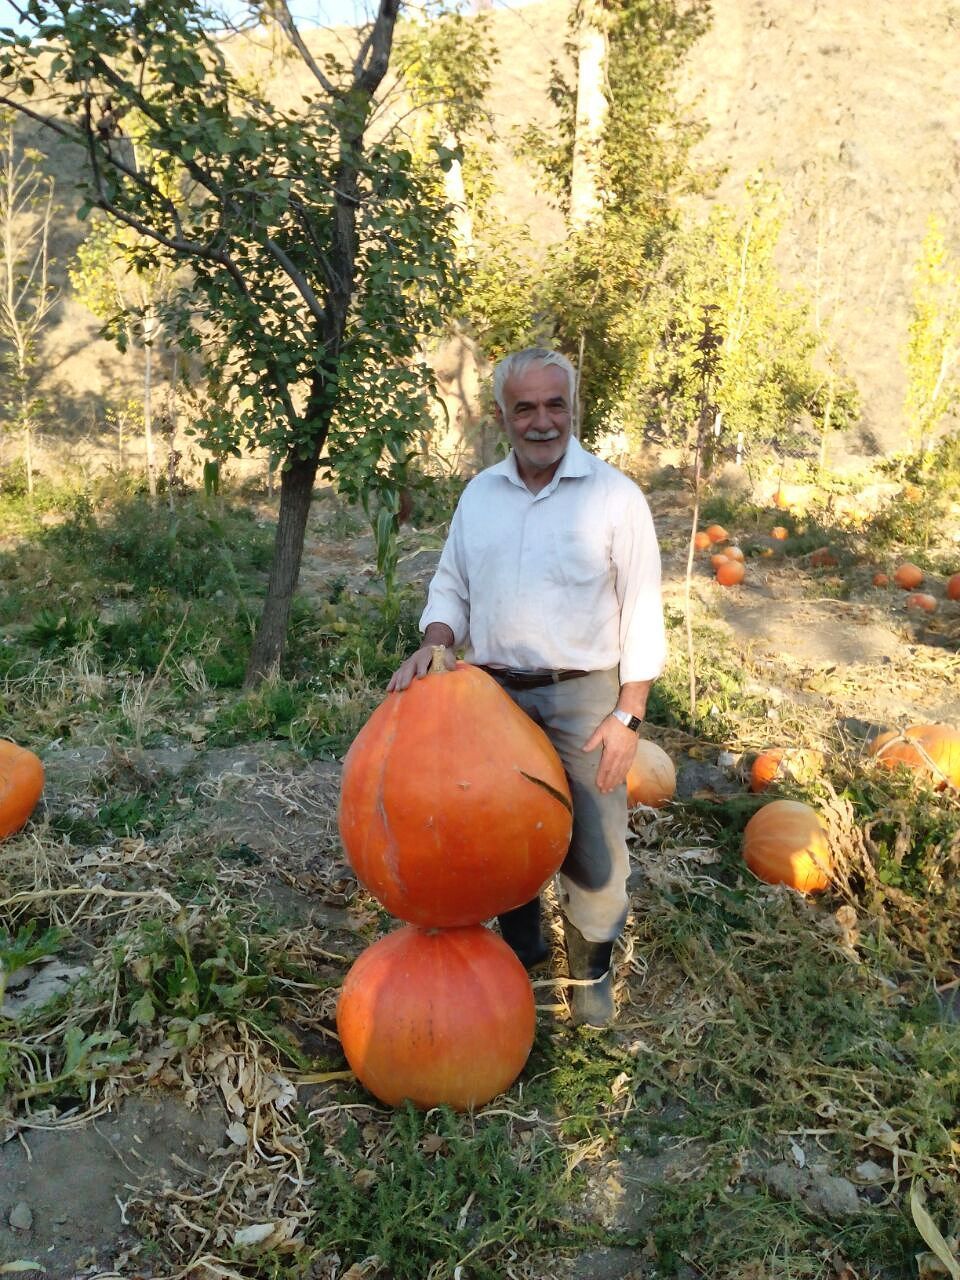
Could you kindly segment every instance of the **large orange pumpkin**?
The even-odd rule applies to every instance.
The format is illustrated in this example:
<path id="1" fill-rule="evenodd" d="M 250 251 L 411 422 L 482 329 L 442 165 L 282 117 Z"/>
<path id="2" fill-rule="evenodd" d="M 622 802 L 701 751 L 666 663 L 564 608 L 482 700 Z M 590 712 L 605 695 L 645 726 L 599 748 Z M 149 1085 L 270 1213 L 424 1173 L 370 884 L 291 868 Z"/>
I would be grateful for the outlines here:
<path id="1" fill-rule="evenodd" d="M 960 732 L 947 724 L 919 724 L 910 726 L 901 733 L 894 731 L 880 735 L 871 745 L 870 754 L 879 764 L 891 769 L 901 765 L 920 773 L 930 774 L 941 790 L 949 784 L 960 790 Z"/>
<path id="2" fill-rule="evenodd" d="M 639 805 L 659 808 L 675 795 L 676 789 L 676 774 L 673 762 L 668 754 L 655 743 L 645 739 L 639 739 L 634 760 L 626 779 L 628 802 L 630 809 Z"/>
<path id="3" fill-rule="evenodd" d="M 35 754 L 8 741 L 0 740 L 0 840 L 20 829 L 27 821 L 35 808 L 44 787 L 44 769 L 40 760 Z"/>
<path id="4" fill-rule="evenodd" d="M 725 542 L 728 538 L 728 532 L 719 524 L 714 524 L 707 527 L 706 533 L 711 543 Z"/>
<path id="5" fill-rule="evenodd" d="M 923 571 L 916 565 L 910 562 L 905 562 L 896 569 L 893 576 L 894 582 L 903 589 L 911 591 L 919 587 L 924 578 Z"/>
<path id="6" fill-rule="evenodd" d="M 346 976 L 337 1007 L 337 1025 L 344 1053 L 357 1078 L 380 1100 L 392 1106 L 407 1100 L 424 1109 L 445 1104 L 457 1110 L 480 1106 L 511 1086 L 525 1064 L 534 1040 L 536 1015 L 532 986 L 522 964 L 505 941 L 480 925 L 456 929 L 428 930 L 407 926 L 383 938 L 362 952 Z"/>
<path id="7" fill-rule="evenodd" d="M 454 671 L 438 670 L 414 681 L 405 691 L 389 693 L 354 740 L 344 760 L 338 819 L 342 843 L 359 880 L 392 914 L 415 925 L 452 927 L 475 924 L 530 901 L 558 869 L 567 851 L 572 825 L 571 797 L 561 760 L 543 730 L 518 707 L 490 675 L 471 665 L 459 663 Z"/>
<path id="8" fill-rule="evenodd" d="M 815 810 L 805 803 L 791 800 L 775 800 L 765 805 L 750 818 L 743 832 L 742 849 L 745 863 L 758 878 L 772 884 L 781 883 L 806 893 L 821 891 L 829 885 L 832 872 L 832 863 L 826 830 Z"/>
<path id="9" fill-rule="evenodd" d="M 908 611 L 932 613 L 937 611 L 938 605 L 937 598 L 928 593 L 920 592 L 912 592 L 905 598 L 905 607 Z"/>
<path id="10" fill-rule="evenodd" d="M 739 584 L 744 580 L 745 574 L 744 562 L 740 561 L 727 559 L 716 567 L 715 576 L 717 583 L 725 587 Z"/>

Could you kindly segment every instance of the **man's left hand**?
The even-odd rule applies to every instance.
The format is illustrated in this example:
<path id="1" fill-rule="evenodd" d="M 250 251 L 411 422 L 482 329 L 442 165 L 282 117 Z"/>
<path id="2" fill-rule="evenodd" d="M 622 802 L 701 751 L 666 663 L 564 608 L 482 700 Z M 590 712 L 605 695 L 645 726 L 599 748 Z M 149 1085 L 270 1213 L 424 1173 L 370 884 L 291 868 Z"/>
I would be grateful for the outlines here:
<path id="1" fill-rule="evenodd" d="M 611 792 L 624 782 L 635 757 L 637 748 L 637 734 L 612 716 L 607 716 L 581 748 L 586 753 L 601 747 L 602 751 L 596 778 L 598 790 L 603 793 Z"/>

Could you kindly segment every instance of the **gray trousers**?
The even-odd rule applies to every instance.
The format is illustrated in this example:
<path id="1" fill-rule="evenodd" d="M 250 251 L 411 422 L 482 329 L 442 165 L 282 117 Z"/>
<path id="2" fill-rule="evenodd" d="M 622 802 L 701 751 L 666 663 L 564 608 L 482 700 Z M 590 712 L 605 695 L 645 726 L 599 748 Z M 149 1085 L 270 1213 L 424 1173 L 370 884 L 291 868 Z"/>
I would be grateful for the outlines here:
<path id="1" fill-rule="evenodd" d="M 580 748 L 616 704 L 620 689 L 617 669 L 593 672 L 583 677 L 530 690 L 504 689 L 516 704 L 544 728 L 562 760 L 571 789 L 574 819 L 570 848 L 558 875 L 560 903 L 565 916 L 589 942 L 603 942 L 616 938 L 622 929 L 628 909 L 626 886 L 628 873 L 626 784 L 605 795 L 596 788 L 596 776 L 601 753 L 600 749 L 585 754 Z"/>

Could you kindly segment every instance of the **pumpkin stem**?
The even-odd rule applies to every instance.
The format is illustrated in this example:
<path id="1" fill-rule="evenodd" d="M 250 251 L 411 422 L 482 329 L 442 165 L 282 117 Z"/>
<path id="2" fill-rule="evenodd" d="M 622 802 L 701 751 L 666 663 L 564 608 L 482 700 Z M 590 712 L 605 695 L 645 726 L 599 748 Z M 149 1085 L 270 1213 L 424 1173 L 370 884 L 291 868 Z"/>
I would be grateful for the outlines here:
<path id="1" fill-rule="evenodd" d="M 445 673 L 447 669 L 445 661 L 445 647 L 441 645 L 433 645 L 431 651 L 431 664 L 429 670 L 430 674 L 441 673 Z"/>

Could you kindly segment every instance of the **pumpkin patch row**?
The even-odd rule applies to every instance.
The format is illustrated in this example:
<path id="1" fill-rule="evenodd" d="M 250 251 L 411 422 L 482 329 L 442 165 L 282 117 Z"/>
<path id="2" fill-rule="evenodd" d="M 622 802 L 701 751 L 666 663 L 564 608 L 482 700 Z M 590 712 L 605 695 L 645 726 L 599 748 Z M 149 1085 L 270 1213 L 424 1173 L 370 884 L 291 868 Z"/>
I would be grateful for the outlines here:
<path id="1" fill-rule="evenodd" d="M 440 648 L 429 673 L 402 692 L 389 693 L 354 740 L 344 760 L 338 822 L 344 848 L 360 883 L 390 912 L 408 924 L 362 951 L 345 979 L 337 1008 L 337 1028 L 350 1069 L 370 1092 L 391 1106 L 406 1098 L 422 1108 L 443 1105 L 462 1110 L 483 1104 L 510 1086 L 527 1060 L 535 1034 L 535 1008 L 530 978 L 514 951 L 482 922 L 530 902 L 561 867 L 572 831 L 572 803 L 563 765 L 544 731 L 529 718 L 485 671 L 462 662 L 447 671 Z"/>
<path id="2" fill-rule="evenodd" d="M 815 892 L 828 887 L 832 869 L 825 829 L 814 808 L 801 802 L 778 800 L 764 806 L 747 822 L 743 838 L 743 854 L 748 866 L 760 878 L 772 883 L 784 883 L 803 892 Z M 889 769 L 903 767 L 930 779 L 938 791 L 950 786 L 960 791 L 960 732 L 946 724 L 918 724 L 901 731 L 882 733 L 869 746 L 869 755 L 879 766 Z M 823 764 L 820 752 L 773 748 L 757 753 L 750 770 L 750 791 L 763 792 L 777 779 L 789 777 L 797 781 L 809 781 Z"/>

